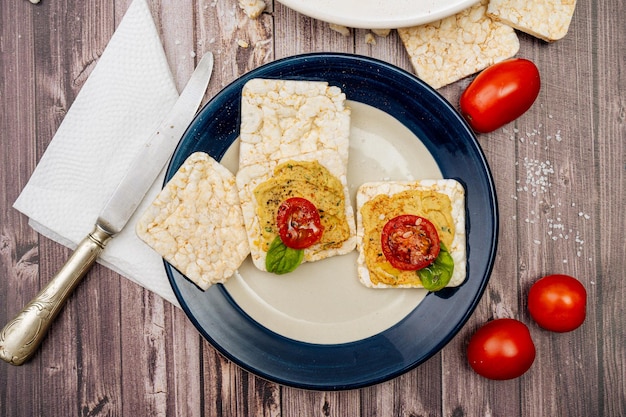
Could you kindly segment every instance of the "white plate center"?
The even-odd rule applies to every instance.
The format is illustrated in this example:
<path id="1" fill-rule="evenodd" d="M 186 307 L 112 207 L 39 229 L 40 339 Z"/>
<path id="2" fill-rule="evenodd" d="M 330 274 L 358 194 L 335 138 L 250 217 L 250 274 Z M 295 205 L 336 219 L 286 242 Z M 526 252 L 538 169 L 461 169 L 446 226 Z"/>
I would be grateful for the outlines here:
<path id="1" fill-rule="evenodd" d="M 372 289 L 364 287 L 358 280 L 356 265 L 357 252 L 302 265 L 291 274 L 277 275 L 260 271 L 247 259 L 236 274 L 226 282 L 225 287 L 236 303 L 253 319 L 265 327 L 283 336 L 304 342 L 323 344 L 335 344 L 356 341 L 378 334 L 399 322 L 419 304 L 427 292 L 420 289 Z M 348 100 L 348 104 L 352 109 L 348 180 L 354 207 L 356 190 L 363 182 L 384 180 L 441 179 L 442 175 L 435 160 L 418 138 L 400 122 L 386 113 L 368 105 Z M 238 140 L 227 152 L 221 162 L 234 173 L 238 169 Z"/>

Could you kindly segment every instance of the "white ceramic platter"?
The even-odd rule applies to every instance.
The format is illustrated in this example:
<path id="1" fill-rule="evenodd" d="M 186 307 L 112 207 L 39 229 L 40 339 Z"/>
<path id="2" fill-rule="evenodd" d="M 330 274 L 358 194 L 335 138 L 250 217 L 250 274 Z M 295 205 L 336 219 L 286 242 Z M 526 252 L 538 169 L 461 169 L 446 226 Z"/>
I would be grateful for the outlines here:
<path id="1" fill-rule="evenodd" d="M 279 0 L 285 5 L 305 15 L 324 21 L 355 28 L 374 29 L 391 29 L 414 26 L 435 21 L 459 12 L 475 4 L 478 0 Z"/>

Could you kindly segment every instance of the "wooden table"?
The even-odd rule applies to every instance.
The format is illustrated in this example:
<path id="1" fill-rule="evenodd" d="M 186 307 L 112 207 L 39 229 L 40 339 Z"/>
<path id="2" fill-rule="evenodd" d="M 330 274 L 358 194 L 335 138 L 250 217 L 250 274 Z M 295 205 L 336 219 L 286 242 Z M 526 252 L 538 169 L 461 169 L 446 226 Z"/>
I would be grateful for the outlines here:
<path id="1" fill-rule="evenodd" d="M 625 8 L 620 0 L 579 1 L 568 36 L 552 45 L 520 33 L 521 50 L 518 55 L 533 60 L 540 69 L 543 83 L 540 97 L 528 113 L 502 130 L 477 136 L 493 172 L 499 199 L 500 225 L 498 253 L 490 283 L 470 321 L 443 350 L 416 369 L 387 382 L 361 389 L 337 392 L 307 391 L 278 385 L 256 377 L 224 358 L 201 337 L 182 311 L 100 265 L 93 269 L 63 310 L 35 358 L 21 367 L 0 363 L 0 416 L 178 415 L 183 416 L 427 416 L 626 416 L 626 284 L 626 215 L 626 53 Z M 69 255 L 69 250 L 36 234 L 12 206 L 127 9 L 131 0 L 44 0 L 36 6 L 24 0 L 0 1 L 0 97 L 2 102 L 0 156 L 0 324 L 6 323 L 48 280 Z M 184 85 L 200 55 L 209 50 L 216 55 L 216 71 L 208 89 L 210 97 L 233 80 L 260 65 L 285 56 L 314 51 L 342 51 L 376 57 L 411 71 L 409 60 L 395 32 L 371 45 L 365 42 L 366 30 L 352 30 L 348 38 L 330 29 L 327 24 L 299 14 L 274 1 L 258 20 L 249 20 L 232 1 L 151 0 L 151 8 L 179 89 Z M 465 348 L 471 334 L 489 319 L 509 316 L 528 323 L 537 348 L 537 359 L 529 372 L 515 380 L 496 382 L 477 376 L 466 363 Z M 543 331 L 529 319 L 525 299 L 531 282 L 548 273 L 566 273 L 581 279 L 588 291 L 588 318 L 582 327 L 565 335 Z M 439 90 L 455 106 L 469 78 Z"/>

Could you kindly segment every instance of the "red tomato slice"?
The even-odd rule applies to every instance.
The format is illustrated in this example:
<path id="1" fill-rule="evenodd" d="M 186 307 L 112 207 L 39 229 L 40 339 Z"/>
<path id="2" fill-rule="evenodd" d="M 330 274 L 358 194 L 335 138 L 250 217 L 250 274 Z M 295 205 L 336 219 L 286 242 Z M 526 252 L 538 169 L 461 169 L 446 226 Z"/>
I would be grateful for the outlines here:
<path id="1" fill-rule="evenodd" d="M 391 264 L 395 268 L 409 271 L 422 269 L 434 262 L 438 255 L 440 250 L 440 243 L 438 234 L 434 225 L 426 218 L 414 215 L 400 215 L 387 222 L 383 228 L 381 236 L 382 250 L 385 257 Z"/>
<path id="2" fill-rule="evenodd" d="M 537 353 L 528 328 L 525 324 L 517 320 L 508 318 L 503 318 L 488 322 L 478 329 L 472 336 L 467 347 L 467 356 L 469 364 L 475 372 L 484 377 L 496 380 L 504 380 L 518 377 L 525 373 L 533 363 Z"/>
<path id="3" fill-rule="evenodd" d="M 476 76 L 460 97 L 460 108 L 462 114 L 474 131 L 481 133 L 488 133 L 518 118 L 530 108 L 538 96 L 540 89 L 540 74 L 534 63 L 526 59 L 518 58 L 500 62 L 489 67 Z"/>
<path id="4" fill-rule="evenodd" d="M 585 287 L 576 279 L 567 275 L 554 274 L 543 277 L 534 283 L 531 287 L 528 296 L 528 307 L 531 317 L 544 329 L 556 332 L 567 332 L 576 329 L 584 322 L 586 315 L 586 301 L 587 295 Z"/>
<path id="5" fill-rule="evenodd" d="M 278 232 L 281 239 L 286 246 L 295 249 L 303 249 L 309 247 L 320 240 L 323 232 L 323 228 L 318 211 L 314 204 L 306 199 L 298 197 L 294 197 L 286 200 L 278 207 L 277 218 Z"/>

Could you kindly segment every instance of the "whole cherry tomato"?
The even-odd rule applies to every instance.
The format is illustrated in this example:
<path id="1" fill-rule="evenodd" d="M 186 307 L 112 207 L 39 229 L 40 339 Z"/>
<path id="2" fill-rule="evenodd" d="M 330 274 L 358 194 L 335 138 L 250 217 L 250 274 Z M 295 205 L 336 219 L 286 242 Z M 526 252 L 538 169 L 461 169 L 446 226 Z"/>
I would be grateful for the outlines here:
<path id="1" fill-rule="evenodd" d="M 278 207 L 277 218 L 278 233 L 285 246 L 294 249 L 303 249 L 309 247 L 321 239 L 323 228 L 318 211 L 314 204 L 304 198 L 298 197 L 294 197 L 286 200 Z"/>
<path id="2" fill-rule="evenodd" d="M 470 366 L 480 375 L 487 378 L 497 380 L 504 380 L 518 377 L 525 373 L 531 366 L 535 359 L 536 351 L 527 326 L 518 320 L 506 318 L 489 321 L 477 330 L 471 338 L 467 348 L 467 355 Z"/>
<path id="3" fill-rule="evenodd" d="M 438 255 L 440 250 L 440 242 L 436 227 L 427 219 L 423 217 L 414 215 L 400 215 L 388 221 L 383 228 L 381 235 L 382 250 L 386 259 L 397 269 L 410 271 L 422 269 L 434 262 Z"/>
<path id="4" fill-rule="evenodd" d="M 473 130 L 480 133 L 488 133 L 518 118 L 530 108 L 538 96 L 540 89 L 540 74 L 534 63 L 526 59 L 516 58 L 497 63 L 489 67 L 477 75 L 462 94 L 460 100 L 460 107 L 462 115 L 468 122 Z"/>
<path id="5" fill-rule="evenodd" d="M 555 274 L 542 277 L 531 286 L 528 296 L 528 308 L 531 316 L 540 327 L 555 332 L 567 332 L 576 329 L 584 322 L 586 315 L 586 289 L 578 280 L 573 277 L 566 275 Z"/>

